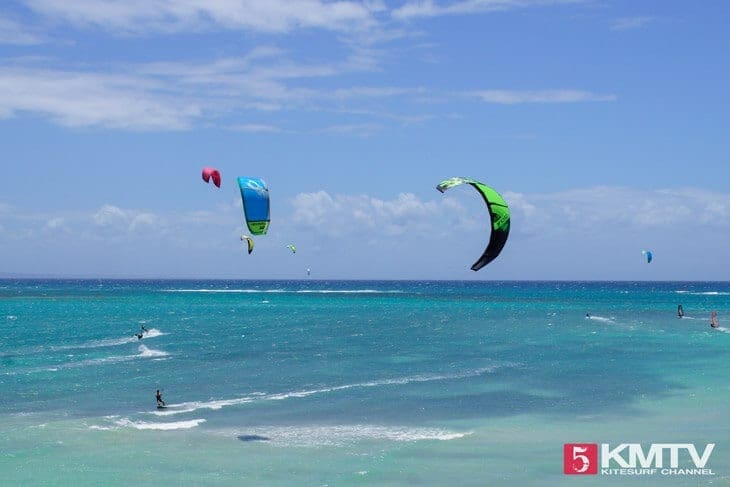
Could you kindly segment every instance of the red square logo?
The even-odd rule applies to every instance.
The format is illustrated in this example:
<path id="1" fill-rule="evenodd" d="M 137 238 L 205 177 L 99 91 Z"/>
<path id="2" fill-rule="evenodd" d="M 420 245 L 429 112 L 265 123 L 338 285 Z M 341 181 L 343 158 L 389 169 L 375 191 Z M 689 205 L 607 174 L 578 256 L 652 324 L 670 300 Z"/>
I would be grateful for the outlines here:
<path id="1" fill-rule="evenodd" d="M 593 475 L 597 474 L 598 468 L 598 444 L 580 444 L 570 443 L 564 445 L 564 474 L 569 475 Z"/>

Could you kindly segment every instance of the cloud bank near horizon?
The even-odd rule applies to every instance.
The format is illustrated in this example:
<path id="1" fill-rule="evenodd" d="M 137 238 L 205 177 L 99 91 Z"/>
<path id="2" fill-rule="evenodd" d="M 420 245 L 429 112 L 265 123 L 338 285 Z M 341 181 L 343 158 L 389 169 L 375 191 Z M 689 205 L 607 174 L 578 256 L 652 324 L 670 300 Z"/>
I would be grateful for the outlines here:
<path id="1" fill-rule="evenodd" d="M 427 200 L 406 192 L 386 200 L 366 195 L 331 194 L 322 190 L 298 194 L 286 203 L 280 203 L 268 236 L 257 238 L 254 258 L 242 261 L 258 277 L 292 275 L 292 263 L 327 271 L 327 277 L 440 278 L 487 278 L 486 272 L 472 276 L 462 271 L 482 252 L 488 238 L 488 215 L 482 202 L 467 190 Z M 668 189 L 648 191 L 622 187 L 595 187 L 555 193 L 527 194 L 510 191 L 502 192 L 512 211 L 512 228 L 507 248 L 493 265 L 501 278 L 539 278 L 535 273 L 569 275 L 604 267 L 612 262 L 617 270 L 633 271 L 642 249 L 652 248 L 667 278 L 672 278 L 674 268 L 683 271 L 706 260 L 705 271 L 712 267 L 710 255 L 721 253 L 726 260 L 730 241 L 730 194 L 713 193 L 693 188 Z M 245 259 L 238 236 L 243 231 L 243 221 L 237 203 L 194 212 L 160 212 L 153 209 L 124 209 L 110 203 L 94 209 L 67 212 L 26 213 L 6 203 L 0 206 L 0 245 L 6 270 L 28 274 L 105 275 L 104 268 L 110 268 L 109 276 L 196 277 L 231 277 L 230 262 Z M 289 242 L 297 243 L 299 261 L 285 260 L 281 251 Z M 122 269 L 98 264 L 125 260 L 120 257 L 137 256 Z M 36 260 L 15 258 L 30 252 L 45 256 Z M 569 245 L 573 252 L 549 252 Z M 57 261 L 59 255 L 70 258 Z"/>

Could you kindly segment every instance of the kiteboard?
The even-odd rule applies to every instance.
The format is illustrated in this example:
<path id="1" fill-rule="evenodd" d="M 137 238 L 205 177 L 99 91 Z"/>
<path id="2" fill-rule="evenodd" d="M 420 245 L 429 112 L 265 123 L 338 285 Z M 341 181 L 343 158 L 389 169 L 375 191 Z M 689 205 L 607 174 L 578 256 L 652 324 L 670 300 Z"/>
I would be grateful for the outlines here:
<path id="1" fill-rule="evenodd" d="M 168 407 L 165 405 L 157 405 L 157 409 L 165 409 Z"/>

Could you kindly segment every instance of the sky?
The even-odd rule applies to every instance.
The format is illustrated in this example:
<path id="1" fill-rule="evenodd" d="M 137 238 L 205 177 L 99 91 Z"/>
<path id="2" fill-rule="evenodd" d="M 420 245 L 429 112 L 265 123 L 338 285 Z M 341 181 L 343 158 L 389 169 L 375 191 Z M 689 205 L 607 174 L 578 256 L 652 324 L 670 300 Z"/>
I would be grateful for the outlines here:
<path id="1" fill-rule="evenodd" d="M 344 279 L 727 280 L 730 261 L 730 124 L 729 3 L 724 1 L 618 0 L 4 0 L 0 9 L 0 277 L 307 279 Z M 474 178 L 496 189 L 511 207 L 511 232 L 501 256 L 477 273 L 469 270 L 489 241 L 489 216 L 479 195 L 466 185 L 439 194 L 435 186 L 453 175 Z M 240 239 L 245 227 L 237 176 L 261 177 L 269 184 L 272 225 L 248 256 Z M 220 189 L 200 179 L 203 166 L 218 167 L 224 180 Z M 652 250 L 655 259 L 647 265 L 641 251 Z"/>

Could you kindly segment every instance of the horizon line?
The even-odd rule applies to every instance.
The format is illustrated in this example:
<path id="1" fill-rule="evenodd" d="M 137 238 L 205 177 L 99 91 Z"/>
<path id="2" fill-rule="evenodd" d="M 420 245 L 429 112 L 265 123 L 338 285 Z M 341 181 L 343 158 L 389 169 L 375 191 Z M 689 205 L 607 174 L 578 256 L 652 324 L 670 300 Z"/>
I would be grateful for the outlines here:
<path id="1" fill-rule="evenodd" d="M 363 281 L 378 282 L 513 282 L 537 283 L 554 282 L 611 283 L 730 283 L 730 280 L 643 280 L 621 279 L 448 279 L 428 278 L 424 279 L 404 278 L 400 279 L 396 278 L 313 278 L 309 277 L 301 278 L 251 278 L 189 277 L 107 277 L 51 276 L 32 276 L 26 275 L 10 276 L 0 274 L 0 281 L 18 280 L 23 281 L 43 280 L 48 281 L 66 281 L 70 280 L 79 281 L 202 281 L 215 282 L 268 281 L 272 282 L 293 281 L 330 281 L 359 282 Z"/>

